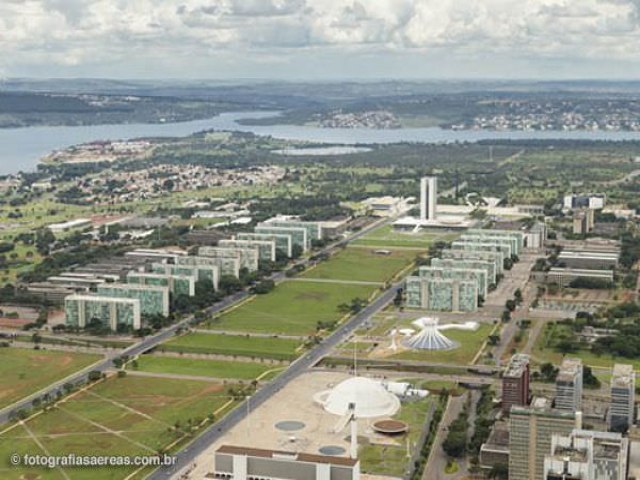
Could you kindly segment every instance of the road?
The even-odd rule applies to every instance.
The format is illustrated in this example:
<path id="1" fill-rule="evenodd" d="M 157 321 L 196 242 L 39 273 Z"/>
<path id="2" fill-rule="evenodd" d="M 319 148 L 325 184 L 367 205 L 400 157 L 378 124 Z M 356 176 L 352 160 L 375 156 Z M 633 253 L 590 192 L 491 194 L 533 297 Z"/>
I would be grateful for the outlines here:
<path id="1" fill-rule="evenodd" d="M 328 337 L 313 350 L 293 362 L 285 372 L 266 385 L 219 421 L 211 426 L 188 446 L 176 455 L 176 461 L 174 466 L 157 470 L 148 477 L 149 480 L 158 480 L 170 478 L 193 463 L 194 459 L 201 454 L 212 444 L 220 439 L 232 428 L 245 418 L 247 412 L 256 409 L 274 394 L 318 362 L 339 344 L 347 340 L 350 335 L 368 319 L 392 301 L 403 282 L 401 281 L 394 284 L 353 317 L 339 327 Z"/>
<path id="2" fill-rule="evenodd" d="M 191 315 L 153 335 L 146 337 L 138 343 L 123 350 L 107 354 L 104 359 L 88 367 L 54 383 L 41 390 L 30 395 L 0 410 L 0 425 L 9 421 L 11 412 L 31 407 L 33 400 L 48 395 L 53 398 L 59 392 L 63 392 L 63 385 L 70 383 L 74 384 L 87 381 L 89 372 L 94 371 L 105 372 L 110 369 L 114 368 L 113 360 L 124 355 L 132 357 L 140 355 L 172 337 L 178 329 L 188 326 L 195 316 Z M 333 243 L 318 252 L 314 252 L 314 255 L 330 254 L 334 250 L 367 234 L 372 230 L 393 220 L 389 218 L 376 221 L 350 236 Z M 249 297 L 250 293 L 247 289 L 226 297 L 204 311 L 207 316 L 211 316 L 221 312 Z M 272 274 L 269 278 L 277 283 L 287 279 L 284 270 Z M 312 263 L 308 258 L 304 258 L 292 264 L 292 266 L 301 265 L 306 267 Z"/>
<path id="3" fill-rule="evenodd" d="M 457 419 L 459 415 L 462 411 L 467 397 L 465 395 L 457 397 L 450 397 L 448 402 L 431 449 L 423 475 L 421 480 L 443 480 L 447 478 L 444 470 L 448 462 L 448 455 L 442 450 L 442 445 L 447 435 L 449 427 L 453 421 Z"/>
<path id="4" fill-rule="evenodd" d="M 147 337 L 138 343 L 123 350 L 108 355 L 102 360 L 88 367 L 54 383 L 43 389 L 15 403 L 0 410 L 0 424 L 8 422 L 11 412 L 25 408 L 30 408 L 34 399 L 39 398 L 47 394 L 52 397 L 63 391 L 63 385 L 67 383 L 79 383 L 87 380 L 89 372 L 94 371 L 105 372 L 110 369 L 114 368 L 113 360 L 118 357 L 125 355 L 134 356 L 140 355 L 172 337 L 179 328 L 186 327 L 193 318 L 193 316 L 189 316 L 179 322 L 170 326 L 158 333 Z M 207 314 L 211 315 L 228 308 L 235 303 L 240 301 L 250 294 L 246 291 L 242 291 L 225 298 L 214 306 L 206 310 Z"/>

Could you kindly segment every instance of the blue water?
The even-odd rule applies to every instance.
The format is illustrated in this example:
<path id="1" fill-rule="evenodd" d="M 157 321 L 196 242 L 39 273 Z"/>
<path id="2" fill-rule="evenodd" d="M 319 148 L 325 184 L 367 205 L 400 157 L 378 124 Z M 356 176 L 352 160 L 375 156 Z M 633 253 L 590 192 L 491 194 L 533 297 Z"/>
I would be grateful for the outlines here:
<path id="1" fill-rule="evenodd" d="M 239 125 L 236 120 L 244 118 L 256 118 L 275 115 L 273 112 L 235 112 L 225 113 L 210 119 L 168 124 L 131 124 L 63 127 L 35 127 L 8 129 L 0 129 L 0 174 L 6 174 L 34 170 L 40 158 L 53 150 L 95 140 L 120 140 L 141 137 L 159 137 L 184 136 L 207 129 L 233 130 L 271 136 L 275 138 L 337 144 L 382 144 L 402 142 L 439 143 L 444 142 L 470 142 L 495 139 L 559 139 L 619 141 L 628 140 L 640 140 L 640 132 L 578 131 L 459 131 L 445 130 L 435 127 L 385 130 L 367 129 L 333 129 L 305 126 L 284 125 L 258 126 Z"/>

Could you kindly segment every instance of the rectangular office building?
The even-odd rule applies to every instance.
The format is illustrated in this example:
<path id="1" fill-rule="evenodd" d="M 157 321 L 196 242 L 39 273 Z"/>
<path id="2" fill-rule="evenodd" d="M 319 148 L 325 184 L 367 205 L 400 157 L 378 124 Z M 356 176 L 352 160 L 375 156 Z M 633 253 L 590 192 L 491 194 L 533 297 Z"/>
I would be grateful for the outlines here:
<path id="1" fill-rule="evenodd" d="M 83 328 L 94 320 L 98 320 L 104 325 L 108 325 L 113 331 L 117 331 L 119 325 L 124 325 L 138 331 L 141 327 L 141 312 L 140 301 L 136 299 L 108 297 L 104 296 L 75 294 L 68 296 L 65 300 L 65 324 L 70 327 L 76 327 Z"/>
<path id="2" fill-rule="evenodd" d="M 544 458 L 544 480 L 571 480 L 575 479 L 584 480 L 627 480 L 629 448 L 629 441 L 619 433 L 615 433 L 575 429 L 569 435 L 557 434 L 552 435 L 551 450 Z"/>
<path id="3" fill-rule="evenodd" d="M 525 240 L 525 236 L 523 232 L 512 230 L 504 230 L 482 229 L 469 229 L 465 234 L 479 236 L 485 238 L 500 238 L 515 239 L 515 254 L 519 255 L 524 247 Z"/>
<path id="4" fill-rule="evenodd" d="M 140 285 L 117 283 L 108 283 L 98 287 L 97 291 L 98 295 L 109 297 L 138 299 L 140 302 L 141 315 L 161 315 L 167 317 L 170 312 L 170 307 L 169 288 L 164 286 Z"/>
<path id="5" fill-rule="evenodd" d="M 581 359 L 577 358 L 564 358 L 560 367 L 556 380 L 556 389 L 555 406 L 557 409 L 577 412 L 582 410 L 583 372 L 583 367 Z"/>
<path id="6" fill-rule="evenodd" d="M 525 406 L 529 404 L 530 390 L 530 359 L 528 355 L 522 354 L 514 354 L 511 358 L 509 363 L 502 376 L 502 409 L 504 413 L 508 414 L 513 406 Z"/>
<path id="7" fill-rule="evenodd" d="M 502 258 L 501 263 L 504 264 L 504 259 L 511 257 L 511 248 L 507 245 L 498 245 L 492 242 L 480 242 L 464 240 L 457 240 L 451 243 L 451 250 L 476 251 L 496 252 L 500 254 Z"/>
<path id="8" fill-rule="evenodd" d="M 514 256 L 517 249 L 517 242 L 515 239 L 505 238 L 490 238 L 482 236 L 476 235 L 463 234 L 458 241 L 467 242 L 472 242 L 486 244 L 490 244 L 501 246 L 506 246 L 509 248 L 505 251 L 505 255 L 507 258 Z"/>
<path id="9" fill-rule="evenodd" d="M 451 312 L 458 311 L 477 311 L 478 302 L 478 297 L 477 282 L 474 280 L 468 281 L 452 280 L 441 278 L 432 278 L 426 277 L 412 276 L 407 278 L 405 284 L 406 306 L 410 308 L 426 309 L 436 311 L 447 311 Z"/>
<path id="10" fill-rule="evenodd" d="M 298 245 L 305 253 L 310 247 L 311 241 L 308 235 L 307 229 L 299 227 L 281 227 L 268 224 L 260 224 L 254 229 L 255 233 L 273 235 L 287 235 L 291 237 L 292 246 Z"/>
<path id="11" fill-rule="evenodd" d="M 553 410 L 547 406 L 526 408 L 515 406 L 511 408 L 509 423 L 509 480 L 544 480 L 544 468 L 545 456 L 551 451 L 552 439 L 553 434 L 568 435 L 576 426 L 576 418 L 573 412 Z"/>
<path id="12" fill-rule="evenodd" d="M 215 453 L 214 473 L 207 476 L 214 479 L 230 480 L 360 480 L 360 460 L 342 457 L 260 449 L 223 445 Z"/>
<path id="13" fill-rule="evenodd" d="M 581 251 L 567 250 L 562 250 L 558 256 L 558 263 L 570 268 L 583 269 L 595 269 L 593 270 L 608 269 L 612 270 L 618 267 L 619 253 L 607 252 Z"/>
<path id="14" fill-rule="evenodd" d="M 610 429 L 618 431 L 625 431 L 633 425 L 634 417 L 635 391 L 635 373 L 632 365 L 626 364 L 615 364 L 613 370 L 610 389 L 610 405 L 608 417 Z"/>
<path id="15" fill-rule="evenodd" d="M 592 270 L 584 269 L 564 268 L 552 267 L 547 274 L 547 283 L 555 283 L 562 287 L 570 286 L 575 280 L 581 280 L 601 283 L 605 288 L 613 286 L 614 278 L 614 273 L 610 270 Z"/>
<path id="16" fill-rule="evenodd" d="M 503 256 L 502 252 L 473 250 L 462 250 L 446 249 L 442 251 L 442 259 L 455 259 L 472 260 L 489 262 L 495 265 L 495 276 L 504 272 Z"/>
<path id="17" fill-rule="evenodd" d="M 275 217 L 259 224 L 258 227 L 264 227 L 262 226 L 273 227 L 296 228 L 304 228 L 307 232 L 307 236 L 309 243 L 313 240 L 321 240 L 323 237 L 322 226 L 320 222 L 304 221 L 291 218 L 291 219 L 284 217 Z"/>
<path id="18" fill-rule="evenodd" d="M 188 256 L 179 258 L 176 261 L 176 265 L 182 266 L 205 267 L 218 267 L 218 276 L 229 275 L 239 278 L 240 267 L 241 263 L 239 257 L 219 257 L 219 258 L 199 256 Z M 202 280 L 202 272 L 206 272 L 206 268 L 202 268 L 198 278 Z"/>
<path id="19" fill-rule="evenodd" d="M 476 287 L 477 295 L 486 295 L 487 285 L 487 279 L 486 270 L 478 269 L 459 269 L 444 267 L 444 268 L 432 266 L 424 266 L 419 268 L 418 272 L 418 276 L 439 279 L 443 279 L 461 281 L 470 281 L 476 283 Z"/>
<path id="20" fill-rule="evenodd" d="M 274 241 L 276 250 L 280 250 L 285 255 L 290 258 L 292 257 L 292 240 L 291 235 L 285 234 L 276 234 L 254 233 L 237 233 L 236 239 L 241 240 Z"/>
<path id="21" fill-rule="evenodd" d="M 201 256 L 215 258 L 237 258 L 240 262 L 240 269 L 245 268 L 250 272 L 257 271 L 259 266 L 259 254 L 257 248 L 229 248 L 221 247 L 203 246 L 198 249 L 198 255 Z"/>
<path id="22" fill-rule="evenodd" d="M 195 284 L 198 279 L 194 276 L 157 273 L 151 273 L 135 272 L 131 271 L 127 276 L 127 283 L 134 284 L 163 286 L 168 287 L 171 293 L 175 295 L 180 295 L 195 296 Z"/>
<path id="23" fill-rule="evenodd" d="M 195 277 L 197 282 L 205 282 L 210 285 L 215 290 L 217 290 L 219 285 L 220 271 L 220 267 L 216 265 L 201 265 L 197 266 L 185 265 L 178 265 L 162 263 L 153 263 L 151 267 L 153 273 L 189 276 Z"/>
<path id="24" fill-rule="evenodd" d="M 452 270 L 461 270 L 480 271 L 485 273 L 483 275 L 475 275 L 479 282 L 479 294 L 486 298 L 489 285 L 496 283 L 495 264 L 489 262 L 455 259 L 449 259 L 433 258 L 431 261 L 431 266 L 437 268 Z"/>
<path id="25" fill-rule="evenodd" d="M 257 248 L 259 253 L 259 261 L 276 262 L 276 246 L 275 241 L 253 240 L 243 240 L 235 239 L 233 240 L 221 240 L 218 242 L 218 246 L 228 248 Z"/>

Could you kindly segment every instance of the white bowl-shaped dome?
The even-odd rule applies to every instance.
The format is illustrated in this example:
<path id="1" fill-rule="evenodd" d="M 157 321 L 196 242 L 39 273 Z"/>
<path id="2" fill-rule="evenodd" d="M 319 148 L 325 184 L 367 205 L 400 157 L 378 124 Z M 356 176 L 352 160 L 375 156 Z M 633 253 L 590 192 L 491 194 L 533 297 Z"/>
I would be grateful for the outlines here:
<path id="1" fill-rule="evenodd" d="M 325 395 L 321 395 L 322 399 L 321 402 L 326 411 L 333 414 L 343 416 L 349 413 L 350 404 L 355 404 L 355 414 L 356 418 L 369 418 L 393 415 L 400 409 L 400 401 L 395 395 L 387 391 L 379 382 L 363 377 L 355 377 L 343 381 Z"/>

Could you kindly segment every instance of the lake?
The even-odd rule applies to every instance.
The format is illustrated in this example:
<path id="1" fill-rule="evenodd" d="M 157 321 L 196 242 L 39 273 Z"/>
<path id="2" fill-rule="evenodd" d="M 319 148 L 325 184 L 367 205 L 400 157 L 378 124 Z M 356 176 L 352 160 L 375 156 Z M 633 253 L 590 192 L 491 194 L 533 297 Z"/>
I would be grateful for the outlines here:
<path id="1" fill-rule="evenodd" d="M 161 137 L 184 136 L 207 129 L 244 131 L 286 140 L 348 145 L 361 144 L 383 144 L 403 142 L 437 143 L 446 142 L 473 142 L 481 140 L 529 139 L 604 140 L 613 141 L 640 140 L 640 132 L 580 131 L 495 131 L 473 130 L 460 131 L 444 130 L 436 127 L 383 130 L 369 129 L 334 129 L 306 126 L 284 125 L 254 126 L 237 124 L 237 119 L 262 118 L 277 115 L 277 112 L 231 112 L 210 119 L 176 123 L 156 124 L 132 124 L 81 126 L 36 127 L 0 129 L 0 175 L 35 170 L 40 158 L 53 150 L 96 140 L 119 140 L 142 137 Z"/>

